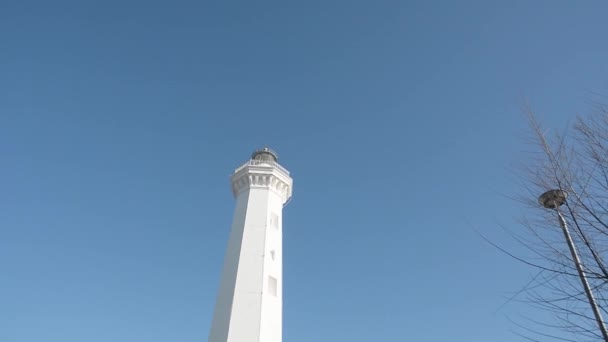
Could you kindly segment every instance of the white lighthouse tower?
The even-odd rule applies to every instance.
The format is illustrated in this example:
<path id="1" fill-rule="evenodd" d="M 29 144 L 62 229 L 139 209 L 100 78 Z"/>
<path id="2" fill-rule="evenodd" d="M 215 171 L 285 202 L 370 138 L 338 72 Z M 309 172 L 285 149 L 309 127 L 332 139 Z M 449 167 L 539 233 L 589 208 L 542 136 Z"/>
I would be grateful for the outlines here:
<path id="1" fill-rule="evenodd" d="M 282 209 L 292 196 L 292 180 L 287 170 L 278 164 L 277 153 L 267 148 L 253 152 L 252 158 L 236 170 L 231 178 L 232 192 L 236 199 L 236 206 L 222 272 L 220 285 L 208 342 L 282 342 Z"/>

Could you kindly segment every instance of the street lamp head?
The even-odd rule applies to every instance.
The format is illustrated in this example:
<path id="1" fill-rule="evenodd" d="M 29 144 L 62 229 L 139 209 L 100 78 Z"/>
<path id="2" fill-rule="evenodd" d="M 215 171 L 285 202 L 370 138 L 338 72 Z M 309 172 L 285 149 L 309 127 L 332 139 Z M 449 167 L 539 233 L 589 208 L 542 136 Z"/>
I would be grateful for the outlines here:
<path id="1" fill-rule="evenodd" d="M 555 209 L 562 205 L 566 202 L 567 196 L 567 191 L 560 189 L 554 189 L 546 192 L 542 194 L 539 198 L 539 202 L 543 207 L 551 209 Z"/>

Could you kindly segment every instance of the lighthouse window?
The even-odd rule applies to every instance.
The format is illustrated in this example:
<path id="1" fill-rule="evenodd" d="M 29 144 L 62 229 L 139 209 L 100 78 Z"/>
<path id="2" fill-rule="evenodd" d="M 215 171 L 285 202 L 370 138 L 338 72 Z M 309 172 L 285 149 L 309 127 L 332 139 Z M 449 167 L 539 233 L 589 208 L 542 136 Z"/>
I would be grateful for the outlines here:
<path id="1" fill-rule="evenodd" d="M 271 276 L 269 276 L 268 279 L 268 293 L 274 296 L 277 296 L 277 279 Z"/>
<path id="2" fill-rule="evenodd" d="M 276 229 L 280 228 L 279 227 L 279 218 L 277 214 L 272 212 L 270 220 L 270 225 Z"/>

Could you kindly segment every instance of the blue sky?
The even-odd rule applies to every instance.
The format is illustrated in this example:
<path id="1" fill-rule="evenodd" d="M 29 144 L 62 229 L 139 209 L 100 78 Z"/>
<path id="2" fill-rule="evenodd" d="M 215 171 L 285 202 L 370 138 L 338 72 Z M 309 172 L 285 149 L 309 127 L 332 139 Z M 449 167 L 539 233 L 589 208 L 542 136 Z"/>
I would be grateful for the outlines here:
<path id="1" fill-rule="evenodd" d="M 517 252 L 519 247 L 501 232 L 500 224 L 517 229 L 516 219 L 526 211 L 506 196 L 519 193 L 514 166 L 529 159 L 522 105 L 528 101 L 549 126 L 560 131 L 576 114 L 592 111 L 589 101 L 608 87 L 607 3 L 600 1 L 286 1 L 0 1 L 0 300 L 0 340 L 9 342 L 206 341 L 233 209 L 228 177 L 256 148 L 266 145 L 276 149 L 295 180 L 293 200 L 284 212 L 285 342 L 362 341 L 515 341 L 509 317 L 539 315 L 525 305 L 503 305 L 506 296 L 526 283 L 533 271 L 492 249 L 477 236 L 473 228 Z"/>

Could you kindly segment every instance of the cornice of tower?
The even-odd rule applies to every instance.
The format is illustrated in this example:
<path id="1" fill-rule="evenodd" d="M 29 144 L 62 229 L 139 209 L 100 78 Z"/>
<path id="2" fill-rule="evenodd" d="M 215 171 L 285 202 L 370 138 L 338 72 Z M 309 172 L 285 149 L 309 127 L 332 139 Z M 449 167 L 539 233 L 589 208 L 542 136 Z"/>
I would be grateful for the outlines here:
<path id="1" fill-rule="evenodd" d="M 275 192 L 281 197 L 284 204 L 292 197 L 292 186 L 293 182 L 287 170 L 275 162 L 262 162 L 255 160 L 250 160 L 237 169 L 231 177 L 232 192 L 235 198 L 242 192 L 252 188 L 265 188 Z"/>

